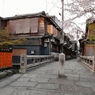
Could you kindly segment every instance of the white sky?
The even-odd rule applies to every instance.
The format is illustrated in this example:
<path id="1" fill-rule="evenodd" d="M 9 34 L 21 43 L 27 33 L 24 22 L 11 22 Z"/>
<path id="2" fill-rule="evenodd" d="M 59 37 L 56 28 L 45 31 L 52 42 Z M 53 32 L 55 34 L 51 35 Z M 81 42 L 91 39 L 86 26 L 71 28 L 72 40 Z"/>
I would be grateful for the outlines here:
<path id="1" fill-rule="evenodd" d="M 2 17 L 6 17 L 22 14 L 26 14 L 30 13 L 28 14 L 35 13 L 39 12 L 44 11 L 50 15 L 54 15 L 58 17 L 59 21 L 61 18 L 61 16 L 59 16 L 59 12 L 61 12 L 61 11 L 60 7 L 61 9 L 61 0 L 0 0 L 0 16 Z M 59 6 L 60 8 L 58 8 Z"/>

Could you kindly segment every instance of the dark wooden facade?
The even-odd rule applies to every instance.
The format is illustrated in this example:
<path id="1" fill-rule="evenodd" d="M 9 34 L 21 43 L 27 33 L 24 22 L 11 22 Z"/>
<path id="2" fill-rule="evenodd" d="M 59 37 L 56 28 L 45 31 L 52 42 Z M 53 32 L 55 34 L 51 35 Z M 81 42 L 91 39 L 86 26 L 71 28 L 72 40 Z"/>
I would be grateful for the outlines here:
<path id="1" fill-rule="evenodd" d="M 80 43 L 81 51 L 82 55 L 90 56 L 94 56 L 93 55 L 95 56 L 95 21 L 93 18 L 91 18 L 86 21 L 87 22 L 86 25 L 86 30 L 85 35 L 83 39 L 80 39 Z"/>
<path id="2" fill-rule="evenodd" d="M 0 28 L 3 29 L 4 29 L 13 33 L 14 35 L 14 39 L 22 38 L 26 38 L 28 40 L 22 45 L 18 45 L 14 46 L 14 49 L 23 49 L 23 48 L 27 50 L 26 54 L 31 55 L 48 55 L 53 53 L 57 54 L 55 53 L 60 53 L 60 38 L 61 30 L 62 30 L 58 24 L 53 20 L 51 16 L 48 16 L 44 13 L 46 12 L 39 12 L 41 13 L 32 14 L 20 15 L 12 17 L 5 18 L 1 18 L 0 21 Z M 13 53 L 14 59 L 18 57 L 14 54 Z"/>
<path id="3" fill-rule="evenodd" d="M 75 58 L 77 57 L 78 47 L 77 46 L 77 42 L 75 41 L 71 41 L 69 37 L 68 36 L 64 36 L 64 40 L 65 38 L 64 43 L 64 52 L 66 56 L 66 59 L 70 59 Z"/>
<path id="4" fill-rule="evenodd" d="M 60 50 L 62 49 L 60 43 L 60 37 L 62 33 L 61 32 L 62 30 L 58 24 L 57 21 L 55 21 L 56 18 L 54 16 L 52 17 L 45 14 L 45 12 L 39 12 L 41 13 L 31 14 L 19 15 L 12 17 L 4 18 L 0 18 L 0 28 L 2 29 L 6 29 L 8 31 L 12 32 L 14 35 L 14 39 L 22 38 L 26 38 L 28 40 L 22 45 L 17 45 L 12 48 L 14 49 L 13 52 L 14 52 L 15 49 L 17 51 L 19 55 L 18 55 L 14 53 L 13 54 L 14 63 L 18 62 L 19 60 L 20 62 L 20 54 L 23 53 L 30 55 L 47 55 L 54 54 L 56 60 L 57 59 L 58 61 L 59 53 L 63 51 Z M 64 46 L 64 52 L 66 56 L 70 56 L 69 55 L 73 58 L 75 55 L 76 57 L 76 52 L 77 48 L 76 47 L 76 43 L 71 41 L 70 40 L 67 36 L 64 36 L 64 43 L 63 48 Z M 24 52 L 21 51 L 24 49 Z M 66 41 L 66 45 L 65 43 Z M 19 53 L 20 52 L 22 53 Z"/>

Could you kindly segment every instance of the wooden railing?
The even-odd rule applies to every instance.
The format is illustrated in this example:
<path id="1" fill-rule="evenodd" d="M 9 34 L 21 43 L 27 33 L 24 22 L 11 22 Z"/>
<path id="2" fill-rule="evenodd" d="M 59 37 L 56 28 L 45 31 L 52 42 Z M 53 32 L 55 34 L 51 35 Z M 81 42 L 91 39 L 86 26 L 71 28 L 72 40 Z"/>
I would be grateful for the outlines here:
<path id="1" fill-rule="evenodd" d="M 94 72 L 95 70 L 95 60 L 94 56 L 80 56 L 80 61 L 89 69 Z"/>
<path id="2" fill-rule="evenodd" d="M 43 64 L 47 62 L 53 61 L 54 60 L 54 56 L 52 55 L 30 55 L 22 54 L 20 57 L 20 71 L 19 69 L 20 73 L 25 73 L 27 69 L 38 65 Z M 28 62 L 29 60 L 29 64 Z"/>

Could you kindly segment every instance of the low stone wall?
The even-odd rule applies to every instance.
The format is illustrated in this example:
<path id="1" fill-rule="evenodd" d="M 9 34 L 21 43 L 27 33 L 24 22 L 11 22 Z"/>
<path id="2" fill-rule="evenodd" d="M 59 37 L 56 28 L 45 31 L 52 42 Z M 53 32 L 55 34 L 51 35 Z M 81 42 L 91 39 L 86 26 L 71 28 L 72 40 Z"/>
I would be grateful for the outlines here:
<path id="1" fill-rule="evenodd" d="M 95 72 L 95 57 L 93 56 L 80 56 L 80 61 L 89 69 L 94 72 Z"/>
<path id="2" fill-rule="evenodd" d="M 41 64 L 42 64 L 53 61 L 54 60 L 54 56 L 52 55 L 31 55 L 21 54 L 20 59 L 20 68 L 19 72 L 21 73 L 25 73 L 28 68 L 33 68 L 31 67 L 37 66 Z M 27 60 L 29 60 L 30 58 L 31 62 L 31 63 L 28 64 Z"/>

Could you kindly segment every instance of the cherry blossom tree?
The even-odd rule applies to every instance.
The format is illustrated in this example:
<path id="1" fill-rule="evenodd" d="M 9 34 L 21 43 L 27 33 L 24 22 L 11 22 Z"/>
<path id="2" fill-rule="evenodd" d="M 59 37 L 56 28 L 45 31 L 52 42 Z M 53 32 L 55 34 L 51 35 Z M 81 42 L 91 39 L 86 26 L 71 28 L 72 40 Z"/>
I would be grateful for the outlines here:
<path id="1" fill-rule="evenodd" d="M 64 0 L 64 32 L 69 32 L 71 36 L 71 33 L 73 36 L 75 32 L 75 34 L 79 34 L 83 35 L 85 32 L 86 31 L 82 29 L 78 24 L 78 22 L 83 22 L 79 24 L 87 24 L 85 23 L 86 21 L 85 20 L 88 19 L 89 17 L 93 17 L 95 14 L 95 0 L 70 0 L 72 1 L 68 0 Z M 81 19 L 80 18 L 85 18 L 83 19 L 84 21 L 80 21 Z M 77 19 L 77 23 L 76 21 Z"/>

